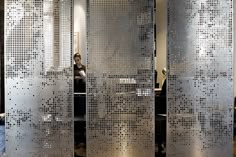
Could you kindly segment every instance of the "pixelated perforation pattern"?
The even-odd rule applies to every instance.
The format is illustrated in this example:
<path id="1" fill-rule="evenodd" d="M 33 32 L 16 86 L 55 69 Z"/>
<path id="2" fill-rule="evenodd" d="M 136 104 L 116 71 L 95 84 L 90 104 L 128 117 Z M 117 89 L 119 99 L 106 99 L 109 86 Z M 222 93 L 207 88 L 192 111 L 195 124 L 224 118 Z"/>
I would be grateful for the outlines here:
<path id="1" fill-rule="evenodd" d="M 5 99 L 6 113 L 6 153 L 8 157 L 12 157 L 16 156 L 23 157 L 72 157 L 74 153 L 73 146 L 73 130 L 72 85 L 72 39 L 72 0 L 5 0 L 5 26 L 6 30 L 5 35 L 5 90 L 6 95 Z"/>
<path id="2" fill-rule="evenodd" d="M 232 56 L 233 52 L 232 39 L 232 0 L 177 0 L 169 0 L 168 5 L 168 79 L 167 84 L 168 102 L 167 115 L 168 113 L 167 130 L 167 157 L 195 157 L 206 156 L 211 157 L 232 156 L 233 118 L 233 77 L 232 73 L 233 61 Z"/>
<path id="3" fill-rule="evenodd" d="M 153 0 L 93 0 L 87 2 L 88 8 L 87 16 L 88 42 L 87 73 L 87 156 L 92 157 L 122 157 L 126 156 L 133 157 L 142 157 L 146 156 L 150 157 L 154 156 L 154 104 L 153 81 L 153 13 Z"/>

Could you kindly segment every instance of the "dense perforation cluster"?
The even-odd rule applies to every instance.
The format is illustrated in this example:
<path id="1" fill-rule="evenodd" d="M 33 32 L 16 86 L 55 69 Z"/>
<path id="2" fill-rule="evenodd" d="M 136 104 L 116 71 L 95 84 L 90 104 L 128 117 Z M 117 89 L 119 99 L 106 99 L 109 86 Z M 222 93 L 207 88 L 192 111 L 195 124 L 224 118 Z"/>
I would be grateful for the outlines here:
<path id="1" fill-rule="evenodd" d="M 154 156 L 154 104 L 153 81 L 153 67 L 154 69 L 153 59 L 153 0 L 94 0 L 88 2 L 88 42 L 87 87 L 87 156 L 108 157 L 114 156 L 119 157 L 129 156 L 132 157 L 142 157 L 146 156 L 150 157 Z"/>
<path id="2" fill-rule="evenodd" d="M 196 156 L 212 156 L 216 157 L 225 156 L 232 156 L 232 149 L 233 121 L 233 85 L 232 74 L 233 60 L 232 56 L 233 52 L 232 41 L 232 0 L 178 0 L 180 1 L 170 0 L 168 3 L 168 93 L 168 113 L 167 156 L 183 157 Z"/>
<path id="3" fill-rule="evenodd" d="M 69 157 L 73 156 L 73 131 L 72 82 L 73 78 L 72 61 L 72 0 L 26 0 L 22 1 L 16 0 L 5 0 L 5 23 L 6 27 L 5 38 L 5 91 L 6 95 L 5 99 L 6 109 L 6 152 L 7 156 L 32 157 L 44 156 L 57 157 Z"/>

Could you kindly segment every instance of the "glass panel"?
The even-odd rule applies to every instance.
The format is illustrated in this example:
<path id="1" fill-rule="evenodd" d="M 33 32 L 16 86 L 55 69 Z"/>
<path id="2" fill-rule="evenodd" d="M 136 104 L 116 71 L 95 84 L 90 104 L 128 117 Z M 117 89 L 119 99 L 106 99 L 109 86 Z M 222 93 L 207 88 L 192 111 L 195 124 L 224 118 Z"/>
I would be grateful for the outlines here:
<path id="1" fill-rule="evenodd" d="M 72 81 L 73 77 L 72 60 L 72 0 L 31 0 L 27 1 L 9 0 L 5 0 L 5 44 L 6 48 L 5 53 L 5 75 L 6 125 L 6 155 L 10 157 L 16 156 L 23 157 L 49 156 L 47 157 L 70 157 L 74 155 L 73 146 L 73 109 L 72 105 L 73 101 L 72 90 L 73 92 Z"/>
<path id="2" fill-rule="evenodd" d="M 168 100 L 167 143 L 167 157 L 213 157 L 232 156 L 233 118 L 233 80 L 232 69 L 233 65 L 232 22 L 232 0 L 217 0 L 213 1 L 199 0 L 168 0 L 168 7 L 168 74 L 167 86 Z"/>
<path id="3" fill-rule="evenodd" d="M 0 92 L 0 113 L 4 113 L 4 71 L 3 73 L 4 69 L 4 0 L 0 1 L 0 69 L 1 67 L 0 72 L 1 72 L 0 81 L 0 89 L 1 87 Z"/>
<path id="4" fill-rule="evenodd" d="M 92 157 L 145 157 L 154 157 L 154 82 L 153 42 L 153 0 L 92 0 L 88 2 L 87 12 L 88 10 L 88 49 L 87 72 L 87 156 Z"/>

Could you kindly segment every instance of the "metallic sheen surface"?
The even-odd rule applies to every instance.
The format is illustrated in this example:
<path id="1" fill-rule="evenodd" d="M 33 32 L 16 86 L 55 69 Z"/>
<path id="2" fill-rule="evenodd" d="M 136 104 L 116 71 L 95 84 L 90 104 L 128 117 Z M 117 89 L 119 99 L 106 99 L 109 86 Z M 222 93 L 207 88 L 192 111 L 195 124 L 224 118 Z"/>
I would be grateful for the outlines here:
<path id="1" fill-rule="evenodd" d="M 168 92 L 168 106 L 167 110 L 168 114 L 167 129 L 167 157 L 228 157 L 232 156 L 233 128 L 233 57 L 232 18 L 232 0 L 169 0 L 168 5 L 168 84 L 167 88 Z"/>
<path id="2" fill-rule="evenodd" d="M 6 123 L 6 156 L 11 157 L 72 157 L 74 153 L 73 138 L 73 123 L 72 94 L 73 90 L 72 85 L 72 39 L 72 0 L 5 0 L 5 89 Z"/>
<path id="3" fill-rule="evenodd" d="M 88 8 L 88 48 L 87 71 L 87 157 L 154 157 L 154 109 L 153 70 L 154 66 L 153 59 L 153 0 L 91 0 L 87 2 Z"/>

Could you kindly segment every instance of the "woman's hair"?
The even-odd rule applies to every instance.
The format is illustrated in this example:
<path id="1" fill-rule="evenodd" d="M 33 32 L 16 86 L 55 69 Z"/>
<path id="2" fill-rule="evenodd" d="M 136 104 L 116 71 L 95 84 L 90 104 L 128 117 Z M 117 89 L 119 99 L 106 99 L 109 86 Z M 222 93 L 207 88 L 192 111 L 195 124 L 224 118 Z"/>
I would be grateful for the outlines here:
<path id="1" fill-rule="evenodd" d="M 74 56 L 74 60 L 77 56 L 78 57 L 81 59 L 81 55 L 79 53 L 75 53 Z"/>

